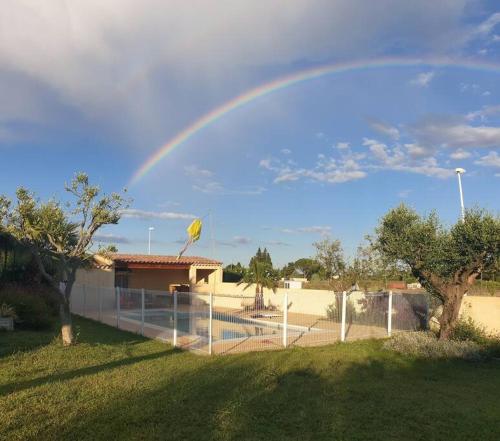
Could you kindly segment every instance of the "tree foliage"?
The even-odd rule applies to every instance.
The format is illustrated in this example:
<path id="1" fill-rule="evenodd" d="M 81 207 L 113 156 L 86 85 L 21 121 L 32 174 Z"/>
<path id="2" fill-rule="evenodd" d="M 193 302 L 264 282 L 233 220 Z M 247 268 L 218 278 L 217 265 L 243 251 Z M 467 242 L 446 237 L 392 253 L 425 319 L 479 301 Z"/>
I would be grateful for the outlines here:
<path id="1" fill-rule="evenodd" d="M 255 285 L 255 307 L 259 309 L 264 307 L 264 302 L 263 298 L 264 288 L 272 289 L 275 292 L 278 286 L 279 272 L 273 268 L 271 258 L 266 248 L 263 252 L 259 247 L 255 256 L 251 258 L 248 269 L 245 272 L 242 278 L 237 285 L 246 284 L 245 289 Z"/>
<path id="2" fill-rule="evenodd" d="M 481 273 L 496 266 L 500 257 L 500 219 L 482 210 L 468 210 L 465 215 L 465 219 L 448 228 L 443 226 L 434 212 L 423 218 L 413 210 L 401 204 L 383 217 L 377 230 L 376 247 L 385 257 L 394 262 L 408 264 L 412 273 L 429 292 L 443 303 L 443 313 L 441 317 L 441 338 L 447 338 L 455 325 L 463 296 Z"/>
<path id="3" fill-rule="evenodd" d="M 254 261 L 257 261 L 263 263 L 263 264 L 268 266 L 273 267 L 272 260 L 270 255 L 266 248 L 262 251 L 260 247 L 259 247 L 255 255 L 251 259 L 249 263 L 249 267 L 253 267 Z"/>
<path id="4" fill-rule="evenodd" d="M 232 283 L 239 282 L 243 277 L 246 271 L 245 267 L 243 267 L 239 261 L 237 264 L 230 264 L 226 266 L 223 270 L 223 281 L 225 282 Z"/>
<path id="5" fill-rule="evenodd" d="M 33 256 L 42 277 L 55 288 L 59 290 L 61 281 L 65 287 L 61 294 L 61 317 L 63 324 L 63 340 L 68 344 L 72 342 L 71 322 L 69 311 L 70 294 L 75 280 L 77 268 L 85 263 L 90 257 L 89 249 L 93 244 L 92 240 L 94 235 L 102 226 L 118 223 L 122 209 L 128 207 L 128 201 L 120 194 L 102 195 L 99 186 L 91 185 L 86 174 L 79 172 L 65 189 L 72 197 L 73 203 L 64 204 L 54 199 L 44 202 L 37 199 L 33 193 L 22 187 L 17 190 L 15 205 L 6 198 L 0 195 L 0 220 L 3 228 L 29 249 Z M 53 264 L 57 269 L 55 275 L 46 269 Z"/>
<path id="6" fill-rule="evenodd" d="M 313 243 L 313 245 L 316 249 L 316 255 L 315 259 L 318 263 L 323 271 L 326 279 L 331 280 L 335 277 L 340 277 L 346 268 L 346 264 L 343 255 L 342 247 L 340 242 L 341 241 L 326 237 L 321 241 Z"/>

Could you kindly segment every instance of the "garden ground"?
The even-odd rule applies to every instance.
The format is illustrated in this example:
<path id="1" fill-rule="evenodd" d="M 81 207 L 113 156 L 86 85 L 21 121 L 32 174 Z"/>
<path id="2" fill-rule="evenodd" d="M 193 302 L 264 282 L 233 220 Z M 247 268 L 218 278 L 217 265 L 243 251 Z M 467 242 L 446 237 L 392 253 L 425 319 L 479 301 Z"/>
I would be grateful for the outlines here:
<path id="1" fill-rule="evenodd" d="M 53 439 L 124 440 L 147 439 L 192 440 L 319 440 L 407 440 L 497 440 L 500 432 L 500 361 L 469 362 L 457 360 L 429 361 L 402 356 L 382 349 L 382 341 L 372 340 L 312 348 L 301 348 L 226 356 L 204 357 L 173 349 L 167 345 L 81 318 L 75 318 L 79 344 L 68 348 L 62 347 L 56 336 L 57 332 L 0 332 L 0 439 L 37 440 Z"/>

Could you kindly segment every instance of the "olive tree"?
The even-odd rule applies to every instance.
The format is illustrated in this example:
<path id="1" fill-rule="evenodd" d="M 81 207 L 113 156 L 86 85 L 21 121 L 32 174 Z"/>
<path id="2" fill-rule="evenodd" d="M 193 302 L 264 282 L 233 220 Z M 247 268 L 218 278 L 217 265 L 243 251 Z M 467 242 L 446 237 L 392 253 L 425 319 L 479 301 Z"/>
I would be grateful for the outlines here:
<path id="1" fill-rule="evenodd" d="M 384 215 L 377 229 L 376 246 L 385 257 L 408 266 L 413 274 L 427 291 L 443 304 L 443 312 L 440 318 L 440 339 L 447 339 L 457 322 L 463 297 L 480 274 L 494 266 L 498 261 L 500 254 L 500 218 L 478 209 L 467 211 L 463 220 L 448 228 L 444 227 L 434 212 L 423 218 L 403 204 Z"/>
<path id="2" fill-rule="evenodd" d="M 90 251 L 95 233 L 104 225 L 119 223 L 121 209 L 128 207 L 128 201 L 120 194 L 103 195 L 98 186 L 90 185 L 87 174 L 79 173 L 65 188 L 72 201 L 65 204 L 53 199 L 46 202 L 39 201 L 33 194 L 21 186 L 16 193 L 16 201 L 12 203 L 4 197 L 0 196 L 0 222 L 5 230 L 14 236 L 30 250 L 42 278 L 60 293 L 60 313 L 63 344 L 68 345 L 73 343 L 73 336 L 70 309 L 70 296 L 76 277 L 77 269 L 88 262 L 91 257 Z M 56 271 L 48 270 L 55 267 Z"/>
<path id="3" fill-rule="evenodd" d="M 346 268 L 346 264 L 343 255 L 343 250 L 340 241 L 327 237 L 320 241 L 312 244 L 316 250 L 315 260 L 319 265 L 325 277 L 333 288 L 346 289 L 345 282 L 343 278 Z"/>

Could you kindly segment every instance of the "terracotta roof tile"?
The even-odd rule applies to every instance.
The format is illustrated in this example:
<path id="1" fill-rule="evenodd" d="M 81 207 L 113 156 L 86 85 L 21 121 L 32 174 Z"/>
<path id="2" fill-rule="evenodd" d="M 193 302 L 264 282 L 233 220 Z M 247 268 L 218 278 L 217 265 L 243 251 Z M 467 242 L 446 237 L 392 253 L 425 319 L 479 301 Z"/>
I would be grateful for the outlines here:
<path id="1" fill-rule="evenodd" d="M 220 265 L 222 262 L 215 260 L 197 256 L 183 256 L 177 260 L 177 256 L 157 255 L 126 254 L 115 253 L 110 255 L 110 259 L 115 262 L 149 264 L 162 264 L 197 265 Z"/>

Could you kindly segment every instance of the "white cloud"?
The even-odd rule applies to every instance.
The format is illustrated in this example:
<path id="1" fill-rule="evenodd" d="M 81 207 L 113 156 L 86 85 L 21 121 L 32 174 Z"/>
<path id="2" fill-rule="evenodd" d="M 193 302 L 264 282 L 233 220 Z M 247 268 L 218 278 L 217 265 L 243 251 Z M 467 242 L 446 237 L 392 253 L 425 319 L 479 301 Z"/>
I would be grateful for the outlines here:
<path id="1" fill-rule="evenodd" d="M 486 155 L 475 161 L 475 164 L 488 167 L 493 167 L 500 168 L 500 156 L 497 152 L 493 151 L 491 151 Z"/>
<path id="2" fill-rule="evenodd" d="M 345 150 L 349 148 L 350 147 L 350 143 L 348 142 L 339 142 L 336 144 L 336 148 L 340 150 Z"/>
<path id="3" fill-rule="evenodd" d="M 404 163 L 406 159 L 404 152 L 397 146 L 391 150 L 386 144 L 378 142 L 377 140 L 369 139 L 365 138 L 363 141 L 363 145 L 367 146 L 372 153 L 375 158 L 386 166 L 391 167 L 395 167 Z"/>
<path id="4" fill-rule="evenodd" d="M 416 78 L 412 79 L 410 82 L 410 84 L 421 87 L 427 87 L 430 83 L 434 77 L 434 72 L 424 72 L 426 73 L 421 73 L 416 76 Z"/>
<path id="5" fill-rule="evenodd" d="M 94 120 L 105 118 L 121 128 L 147 134 L 154 132 L 164 135 L 166 123 L 176 128 L 185 121 L 186 113 L 179 106 L 180 98 L 190 91 L 190 96 L 209 87 L 226 91 L 232 80 L 253 66 L 286 65 L 301 60 L 340 59 L 355 55 L 361 58 L 380 54 L 403 42 L 408 51 L 443 53 L 456 45 L 463 32 L 463 17 L 468 0 L 403 2 L 395 0 L 366 1 L 361 5 L 350 0 L 316 0 L 313 7 L 303 0 L 278 0 L 271 2 L 220 0 L 189 2 L 178 0 L 163 2 L 158 0 L 56 1 L 4 0 L 0 17 L 0 68 L 13 72 L 27 84 L 35 82 L 42 86 L 36 96 L 26 97 L 42 105 L 47 91 L 54 93 L 60 102 Z"/>
<path id="6" fill-rule="evenodd" d="M 397 128 L 379 121 L 371 121 L 369 124 L 374 130 L 378 132 L 395 140 L 398 140 L 400 136 L 399 130 Z"/>
<path id="7" fill-rule="evenodd" d="M 266 245 L 275 246 L 282 246 L 286 247 L 290 246 L 290 244 L 283 241 L 277 240 L 273 240 L 265 242 Z"/>
<path id="8" fill-rule="evenodd" d="M 242 236 L 234 236 L 232 240 L 236 243 L 242 245 L 250 244 L 252 242 L 250 238 Z"/>
<path id="9" fill-rule="evenodd" d="M 493 14 L 484 21 L 479 25 L 477 26 L 474 32 L 475 34 L 479 34 L 483 36 L 486 36 L 490 34 L 500 22 L 500 12 L 498 12 Z M 495 36 L 494 34 L 493 39 Z"/>
<path id="10" fill-rule="evenodd" d="M 471 155 L 471 153 L 462 149 L 457 149 L 457 150 L 450 154 L 450 158 L 456 160 L 462 160 L 470 157 Z"/>
<path id="11" fill-rule="evenodd" d="M 414 135 L 423 145 L 429 145 L 454 148 L 496 147 L 500 145 L 500 127 L 483 125 L 479 126 L 474 126 L 458 120 L 451 120 L 435 119 L 433 120 L 428 120 L 411 128 Z"/>
<path id="12" fill-rule="evenodd" d="M 372 164 L 368 167 L 376 169 L 383 169 L 420 174 L 431 177 L 435 177 L 443 179 L 453 176 L 453 170 L 439 166 L 436 159 L 432 156 L 419 158 L 413 158 L 405 153 L 398 144 L 392 148 L 375 140 L 365 138 L 362 144 L 369 148 L 378 163 L 374 165 Z"/>
<path id="13" fill-rule="evenodd" d="M 281 148 L 281 153 L 285 155 L 288 155 L 292 153 L 293 152 L 289 149 L 286 148 L 282 149 Z"/>
<path id="14" fill-rule="evenodd" d="M 332 227 L 328 226 L 305 226 L 307 227 L 291 228 L 284 228 L 280 230 L 282 233 L 289 234 L 314 234 L 327 235 L 331 234 Z"/>
<path id="15" fill-rule="evenodd" d="M 428 157 L 432 155 L 434 153 L 433 150 L 427 147 L 420 145 L 416 143 L 408 143 L 410 144 L 405 144 L 405 146 L 410 157 L 415 159 L 419 158 Z"/>
<path id="16" fill-rule="evenodd" d="M 199 185 L 195 183 L 191 188 L 195 191 L 207 194 L 222 194 L 226 191 L 225 190 L 224 186 L 220 183 L 216 181 L 209 181 Z"/>
<path id="17" fill-rule="evenodd" d="M 465 116 L 466 121 L 473 121 L 478 120 L 484 122 L 488 120 L 488 117 L 495 115 L 500 114 L 500 105 L 494 105 L 490 106 L 485 106 L 478 110 L 469 112 Z"/>
<path id="18" fill-rule="evenodd" d="M 228 240 L 217 240 L 217 244 L 222 246 L 226 246 L 235 248 L 239 246 L 244 246 L 252 243 L 252 241 L 250 238 L 242 236 L 235 236 Z"/>
<path id="19" fill-rule="evenodd" d="M 272 159 L 268 158 L 266 159 L 264 159 L 260 160 L 259 165 L 261 167 L 268 170 L 273 170 L 272 165 Z"/>
<path id="20" fill-rule="evenodd" d="M 194 165 L 189 165 L 184 167 L 185 174 L 188 176 L 193 177 L 199 179 L 207 178 L 211 178 L 213 176 L 213 172 L 209 170 L 201 168 L 197 165 L 193 164 Z"/>
<path id="21" fill-rule="evenodd" d="M 314 168 L 292 167 L 289 163 L 285 164 L 278 160 L 266 159 L 260 161 L 259 166 L 276 174 L 273 183 L 280 183 L 297 181 L 301 179 L 306 179 L 315 182 L 323 182 L 332 184 L 343 183 L 353 180 L 362 179 L 367 175 L 356 161 L 356 157 L 348 157 L 337 160 L 331 158 L 327 158 L 325 155 L 321 154 L 317 156 L 319 160 Z"/>
<path id="22" fill-rule="evenodd" d="M 151 219 L 166 220 L 175 220 L 179 219 L 184 220 L 194 219 L 197 217 L 195 215 L 186 213 L 170 212 L 160 212 L 148 211 L 137 209 L 128 208 L 121 211 L 122 218 L 129 218 L 147 220 Z"/>
<path id="23" fill-rule="evenodd" d="M 102 233 L 98 233 L 94 235 L 93 239 L 95 242 L 112 243 L 127 244 L 132 243 L 130 239 L 124 236 L 115 235 L 113 234 Z"/>

